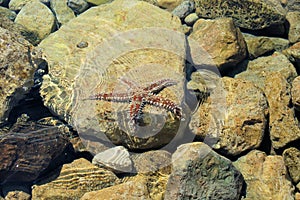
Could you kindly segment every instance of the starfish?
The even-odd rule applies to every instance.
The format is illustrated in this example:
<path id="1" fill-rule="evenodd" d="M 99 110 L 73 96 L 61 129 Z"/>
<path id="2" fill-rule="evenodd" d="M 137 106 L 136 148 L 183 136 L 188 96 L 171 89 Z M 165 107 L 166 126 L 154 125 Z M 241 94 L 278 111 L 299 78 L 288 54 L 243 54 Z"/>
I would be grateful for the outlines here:
<path id="1" fill-rule="evenodd" d="M 90 96 L 85 100 L 101 100 L 113 102 L 128 103 L 130 104 L 130 120 L 135 123 L 142 118 L 143 110 L 146 105 L 149 105 L 157 107 L 162 108 L 173 113 L 176 117 L 180 119 L 182 115 L 182 109 L 172 101 L 166 98 L 160 97 L 158 95 L 162 90 L 166 88 L 177 84 L 177 82 L 173 80 L 169 79 L 163 79 L 152 83 L 145 87 L 139 87 L 134 83 L 128 80 L 122 79 L 123 82 L 134 90 L 129 92 L 119 93 L 101 93 Z"/>

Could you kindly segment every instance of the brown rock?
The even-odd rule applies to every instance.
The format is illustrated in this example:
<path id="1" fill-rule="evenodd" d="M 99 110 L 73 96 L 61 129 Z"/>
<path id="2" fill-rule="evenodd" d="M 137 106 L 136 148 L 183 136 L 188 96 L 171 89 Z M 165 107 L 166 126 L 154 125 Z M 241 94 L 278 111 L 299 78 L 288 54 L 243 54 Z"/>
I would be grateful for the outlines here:
<path id="1" fill-rule="evenodd" d="M 85 159 L 81 158 L 72 162 L 73 163 L 63 165 L 59 176 L 54 180 L 50 182 L 44 184 L 38 185 L 34 185 L 32 191 L 32 199 L 78 199 L 82 197 L 85 193 L 91 191 L 95 191 L 104 188 L 109 187 L 118 183 L 118 179 L 113 173 L 109 171 L 95 166 Z"/>
<path id="2" fill-rule="evenodd" d="M 267 200 L 271 199 L 274 200 L 281 200 L 283 199 L 290 200 L 294 199 L 294 187 L 288 179 L 288 175 L 284 163 L 282 156 L 268 156 L 263 152 L 257 150 L 253 150 L 245 156 L 240 158 L 234 162 L 234 166 L 242 173 L 246 183 L 247 184 L 245 200 L 250 200 L 254 199 Z"/>
<path id="3" fill-rule="evenodd" d="M 290 61 L 294 63 L 295 66 L 299 71 L 300 67 L 300 42 L 296 43 L 290 47 L 282 51 L 282 53 L 288 57 Z"/>
<path id="4" fill-rule="evenodd" d="M 171 11 L 183 2 L 183 0 L 157 0 L 157 4 L 158 6 L 166 9 L 170 11 Z"/>
<path id="5" fill-rule="evenodd" d="M 246 56 L 246 44 L 242 35 L 239 29 L 235 27 L 231 18 L 220 18 L 213 20 L 208 20 L 200 19 L 195 23 L 193 27 L 193 31 L 189 37 L 199 43 L 199 44 L 211 57 L 215 65 L 219 67 L 224 66 L 233 66 L 243 60 Z M 202 63 L 205 64 L 211 64 L 209 63 Z"/>
<path id="6" fill-rule="evenodd" d="M 294 109 L 290 107 L 291 96 L 290 93 L 290 86 L 283 75 L 279 72 L 274 72 L 267 75 L 265 82 L 265 87 L 264 91 L 268 100 L 270 117 L 269 118 L 269 127 L 272 144 L 275 149 L 281 148 L 293 141 L 300 139 L 300 130 L 298 125 L 299 123 L 295 116 Z"/>
<path id="7" fill-rule="evenodd" d="M 300 18 L 300 11 L 296 12 L 288 12 L 286 16 L 286 18 L 289 24 L 289 28 L 288 37 L 289 41 L 292 43 L 300 42 L 300 22 L 299 24 Z"/>
<path id="8" fill-rule="evenodd" d="M 27 94 L 31 86 L 33 85 L 31 79 L 34 69 L 34 67 L 30 65 L 30 57 L 28 56 L 28 52 L 32 46 L 21 36 L 13 33 L 7 30 L 0 27 L 0 47 L 1 51 L 0 58 L 0 123 L 3 123 L 7 118 L 10 111 L 18 102 L 23 95 Z"/>
<path id="9" fill-rule="evenodd" d="M 292 147 L 287 149 L 283 152 L 283 156 L 285 164 L 288 170 L 290 176 L 293 182 L 296 184 L 300 182 L 300 151 L 296 148 Z"/>
<path id="10" fill-rule="evenodd" d="M 8 133 L 2 133 L 0 137 L 0 150 L 3 154 L 0 158 L 0 182 L 29 182 L 33 181 L 48 167 L 50 163 L 62 153 L 68 143 L 67 138 L 63 136 L 62 132 L 63 126 L 47 126 L 33 122 L 22 121 L 23 119 L 19 117 L 19 121 L 10 129 Z"/>
<path id="11" fill-rule="evenodd" d="M 222 78 L 223 86 L 219 86 L 219 89 L 223 90 L 223 97 L 221 97 L 210 95 L 207 100 L 201 104 L 197 111 L 193 116 L 190 123 L 190 128 L 196 135 L 214 148 L 226 153 L 226 154 L 235 156 L 247 150 L 257 148 L 260 144 L 263 138 L 267 120 L 266 117 L 268 113 L 268 108 L 266 99 L 262 91 L 250 82 L 239 79 L 225 77 Z"/>
<path id="12" fill-rule="evenodd" d="M 300 76 L 299 76 L 295 78 L 292 83 L 291 95 L 292 97 L 292 102 L 295 107 L 295 109 L 300 110 Z"/>
<path id="13" fill-rule="evenodd" d="M 300 193 L 298 191 L 295 195 L 295 200 L 300 200 Z"/>

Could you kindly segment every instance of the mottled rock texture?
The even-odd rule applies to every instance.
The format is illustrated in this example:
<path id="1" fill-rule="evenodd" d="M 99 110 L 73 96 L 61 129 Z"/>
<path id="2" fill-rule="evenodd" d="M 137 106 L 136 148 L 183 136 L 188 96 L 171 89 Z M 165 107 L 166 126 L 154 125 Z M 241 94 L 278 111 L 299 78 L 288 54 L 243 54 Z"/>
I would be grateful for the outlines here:
<path id="1" fill-rule="evenodd" d="M 292 85 L 291 94 L 292 98 L 292 102 L 295 107 L 295 109 L 300 110 L 300 76 L 298 76 L 293 80 Z"/>
<path id="2" fill-rule="evenodd" d="M 53 14 L 49 8 L 45 5 L 38 1 L 34 1 L 27 3 L 21 10 L 18 14 L 15 20 L 15 22 L 22 25 L 28 29 L 28 30 L 33 32 L 37 34 L 40 40 L 44 39 L 46 37 L 51 33 L 54 28 L 55 23 L 55 19 Z"/>
<path id="3" fill-rule="evenodd" d="M 195 0 L 196 6 L 196 13 L 201 17 L 209 18 L 228 17 L 232 17 L 236 25 L 243 28 L 252 29 L 262 29 L 270 26 L 274 24 L 283 23 L 285 19 L 286 10 L 281 6 L 280 1 L 274 0 L 243 0 L 235 1 L 217 0 L 213 1 L 199 0 Z"/>
<path id="4" fill-rule="evenodd" d="M 283 199 L 290 200 L 294 199 L 293 195 L 294 191 L 294 188 L 289 180 L 286 168 L 282 157 L 277 155 L 275 156 L 268 156 L 263 152 L 257 150 L 253 150 L 245 156 L 240 158 L 234 162 L 234 166 L 241 172 L 244 178 L 247 185 L 246 190 L 246 195 L 245 200 L 259 199 L 264 200 L 272 199 L 273 200 L 281 200 Z"/>
<path id="5" fill-rule="evenodd" d="M 298 12 L 288 12 L 286 18 L 289 24 L 288 38 L 291 43 L 293 43 L 300 42 L 300 22 L 299 24 L 300 18 L 300 11 Z"/>
<path id="6" fill-rule="evenodd" d="M 232 67 L 241 61 L 246 57 L 246 44 L 242 35 L 240 31 L 233 23 L 232 18 L 218 18 L 220 19 L 210 20 L 200 19 L 195 23 L 193 27 L 193 31 L 189 37 L 190 39 L 194 40 L 206 51 L 213 61 L 217 67 L 228 66 Z"/>
<path id="7" fill-rule="evenodd" d="M 290 176 L 292 180 L 295 184 L 298 184 L 300 181 L 300 152 L 297 148 L 293 147 L 286 149 L 283 153 L 283 155 L 284 161 Z"/>
<path id="8" fill-rule="evenodd" d="M 83 99 L 98 93 L 109 93 L 116 94 L 129 92 L 127 82 L 132 82 L 131 92 L 136 87 L 146 87 L 155 82 L 167 78 L 176 81 L 176 85 L 166 88 L 159 93 L 160 97 L 167 98 L 179 105 L 183 99 L 183 56 L 185 52 L 183 35 L 178 32 L 181 28 L 180 20 L 169 13 L 142 1 L 132 1 L 117 0 L 109 4 L 92 8 L 71 21 L 44 40 L 39 46 L 44 50 L 49 66 L 49 74 L 44 77 L 40 92 L 46 106 L 57 115 L 76 127 L 80 133 L 92 135 L 103 139 L 99 133 L 104 133 L 115 144 L 121 144 L 131 148 L 147 149 L 148 148 L 159 147 L 169 142 L 176 133 L 180 122 L 171 113 L 156 107 L 146 105 L 143 111 L 149 121 L 163 120 L 167 122 L 158 124 L 145 121 L 145 131 L 140 131 L 143 135 L 139 137 L 129 132 L 128 114 L 130 109 L 130 103 L 118 103 L 98 100 L 84 101 Z M 78 45 L 85 41 L 87 45 L 80 49 Z M 148 131 L 153 128 L 156 135 L 152 136 Z M 162 41 L 169 41 L 171 43 L 162 45 Z M 109 38 L 117 33 L 119 37 Z M 150 33 L 151 37 L 144 37 Z M 172 41 L 169 37 L 175 37 Z M 150 26 L 155 29 L 149 30 Z"/>
<path id="9" fill-rule="evenodd" d="M 0 124 L 4 122 L 7 118 L 10 111 L 18 102 L 29 90 L 32 85 L 31 77 L 34 71 L 34 67 L 30 63 L 30 53 L 32 46 L 21 36 L 17 34 L 0 27 L 0 47 L 1 51 L 0 56 Z"/>
<path id="10" fill-rule="evenodd" d="M 259 147 L 264 135 L 264 131 L 266 126 L 267 121 L 268 107 L 266 99 L 262 91 L 250 82 L 240 79 L 236 79 L 225 77 L 221 79 L 223 85 L 219 86 L 223 90 L 224 96 L 221 103 L 211 95 L 206 101 L 201 104 L 197 111 L 193 116 L 190 125 L 191 130 L 200 138 L 210 145 L 215 149 L 217 149 L 229 155 L 238 155 L 247 150 Z M 221 104 L 222 107 L 215 107 Z"/>
<path id="11" fill-rule="evenodd" d="M 243 183 L 243 178 L 239 171 L 232 165 L 231 161 L 217 154 L 209 147 L 203 143 L 188 143 L 180 146 L 172 156 L 172 172 L 168 181 L 165 197 L 166 200 L 181 199 L 225 199 L 223 200 L 238 199 L 241 195 L 241 191 Z"/>
<path id="12" fill-rule="evenodd" d="M 33 186 L 32 193 L 32 199 L 80 199 L 85 193 L 91 191 L 95 191 L 104 188 L 109 187 L 118 183 L 119 179 L 111 172 L 102 168 L 99 168 L 95 166 L 88 161 L 82 158 L 75 160 L 72 163 L 63 165 L 63 166 L 58 177 L 50 182 L 37 184 Z"/>

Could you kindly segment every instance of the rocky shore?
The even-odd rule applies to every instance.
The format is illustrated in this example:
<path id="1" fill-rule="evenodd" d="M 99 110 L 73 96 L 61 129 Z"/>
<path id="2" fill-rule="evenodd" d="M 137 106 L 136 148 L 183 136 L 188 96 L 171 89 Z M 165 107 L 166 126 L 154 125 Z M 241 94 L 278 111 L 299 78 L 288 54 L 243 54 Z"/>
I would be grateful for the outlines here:
<path id="1" fill-rule="evenodd" d="M 245 0 L 241 1 L 157 0 L 0 0 L 0 151 L 0 199 L 43 200 L 76 199 L 80 200 L 129 199 L 225 199 L 245 199 L 300 200 L 300 79 L 298 74 L 300 70 L 300 0 Z"/>

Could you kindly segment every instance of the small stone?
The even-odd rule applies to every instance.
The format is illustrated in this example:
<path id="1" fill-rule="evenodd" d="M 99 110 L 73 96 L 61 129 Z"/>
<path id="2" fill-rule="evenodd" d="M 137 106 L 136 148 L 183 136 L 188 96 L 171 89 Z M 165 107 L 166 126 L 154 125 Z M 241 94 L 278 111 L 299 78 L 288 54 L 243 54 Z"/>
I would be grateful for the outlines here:
<path id="1" fill-rule="evenodd" d="M 15 17 L 16 19 L 16 13 L 14 11 L 7 9 L 9 8 L 3 7 L 0 6 L 0 11 L 1 15 L 3 15 L 10 19 L 10 20 L 14 21 Z"/>
<path id="2" fill-rule="evenodd" d="M 203 143 L 197 142 L 189 143 L 179 146 L 172 156 L 172 172 L 169 178 L 164 199 L 168 200 L 181 199 L 206 199 L 231 200 L 240 199 L 243 182 L 243 178 L 239 171 L 232 165 L 231 161 L 217 154 L 209 147 Z"/>
<path id="3" fill-rule="evenodd" d="M 294 147 L 293 147 L 286 149 L 283 153 L 284 163 L 285 161 L 285 166 L 286 166 L 290 176 L 292 180 L 295 184 L 298 184 L 300 181 L 300 151 L 296 148 Z"/>
<path id="4" fill-rule="evenodd" d="M 38 36 L 40 40 L 44 39 L 46 37 L 51 33 L 54 28 L 55 24 L 55 20 L 54 16 L 49 8 L 43 4 L 38 1 L 34 1 L 26 4 L 21 10 L 18 14 L 15 20 L 15 22 L 22 25 L 28 29 L 30 31 L 37 33 Z"/>
<path id="5" fill-rule="evenodd" d="M 76 45 L 78 48 L 84 48 L 88 47 L 88 42 L 82 41 L 80 42 Z"/>
<path id="6" fill-rule="evenodd" d="M 71 8 L 67 6 L 67 0 L 51 0 L 50 2 L 50 6 L 53 11 L 60 26 L 66 23 L 72 19 L 75 18 L 75 15 Z"/>
<path id="7" fill-rule="evenodd" d="M 187 16 L 194 11 L 195 7 L 194 1 L 190 1 L 186 0 L 187 1 L 184 1 L 179 5 L 172 11 L 172 14 L 177 16 L 181 19 L 183 19 Z"/>
<path id="8" fill-rule="evenodd" d="M 112 2 L 114 0 L 87 0 L 85 1 L 94 5 L 100 5 L 106 3 Z"/>
<path id="9" fill-rule="evenodd" d="M 167 9 L 169 11 L 171 11 L 178 6 L 184 1 L 182 0 L 157 0 L 157 5 L 162 8 Z"/>
<path id="10" fill-rule="evenodd" d="M 220 19 L 210 20 L 200 19 L 195 23 L 193 27 L 193 31 L 189 37 L 191 39 L 195 40 L 208 54 L 214 62 L 215 66 L 228 68 L 228 66 L 233 67 L 238 63 L 242 61 L 246 56 L 247 49 L 246 48 L 246 44 L 242 35 L 239 29 L 235 27 L 231 18 L 218 18 Z M 211 63 L 203 63 L 208 65 Z"/>
<path id="11" fill-rule="evenodd" d="M 187 16 L 186 16 L 184 20 L 187 25 L 192 26 L 193 26 L 193 25 L 199 18 L 197 14 L 196 13 L 192 13 L 190 14 Z"/>
<path id="12" fill-rule="evenodd" d="M 32 199 L 79 199 L 87 192 L 91 191 L 95 191 L 118 184 L 119 180 L 113 173 L 105 169 L 99 168 L 92 164 L 88 161 L 82 158 L 75 160 L 69 164 L 64 164 L 60 171 L 60 175 L 55 179 L 45 184 L 37 183 L 37 185 L 34 185 L 32 191 Z"/>
<path id="13" fill-rule="evenodd" d="M 282 51 L 283 54 L 286 55 L 291 62 L 294 63 L 294 64 L 298 71 L 299 69 L 300 71 L 300 42 L 299 42 L 297 43 L 296 43 L 290 47 Z"/>
<path id="14" fill-rule="evenodd" d="M 104 168 L 106 168 L 116 173 L 127 173 L 132 172 L 133 166 L 133 164 L 131 160 L 130 155 L 127 149 L 122 146 L 116 146 L 118 147 L 111 148 L 99 153 L 95 155 L 92 161 L 92 163 Z"/>
<path id="15" fill-rule="evenodd" d="M 267 101 L 262 91 L 250 82 L 239 79 L 225 77 L 221 80 L 223 84 L 218 86 L 214 92 L 218 95 L 211 94 L 200 106 L 196 112 L 192 117 L 190 124 L 190 127 L 193 133 L 197 135 L 197 137 L 203 140 L 214 148 L 221 151 L 227 155 L 236 156 L 247 150 L 259 147 L 262 141 L 267 122 L 268 108 Z M 219 96 L 221 90 L 224 96 Z"/>
<path id="16" fill-rule="evenodd" d="M 295 109 L 300 110 L 300 76 L 299 76 L 295 78 L 292 83 L 292 91 L 291 89 L 292 102 L 295 107 Z"/>
<path id="17" fill-rule="evenodd" d="M 71 8 L 76 14 L 80 14 L 87 10 L 89 7 L 88 3 L 84 0 L 67 0 L 67 6 Z"/>
<path id="18" fill-rule="evenodd" d="M 263 152 L 256 150 L 254 150 L 244 156 L 239 158 L 238 160 L 234 162 L 234 166 L 241 172 L 245 180 L 247 186 L 246 189 L 246 195 L 245 200 L 253 200 L 255 199 L 266 200 L 270 199 L 275 200 L 294 200 L 294 187 L 291 183 L 288 178 L 288 173 L 284 164 L 283 158 L 277 155 L 275 156 L 268 156 Z"/>
<path id="19" fill-rule="evenodd" d="M 300 42 L 300 11 L 298 12 L 288 12 L 286 16 L 286 18 L 289 24 L 289 28 L 288 37 L 289 41 L 292 43 Z"/>

